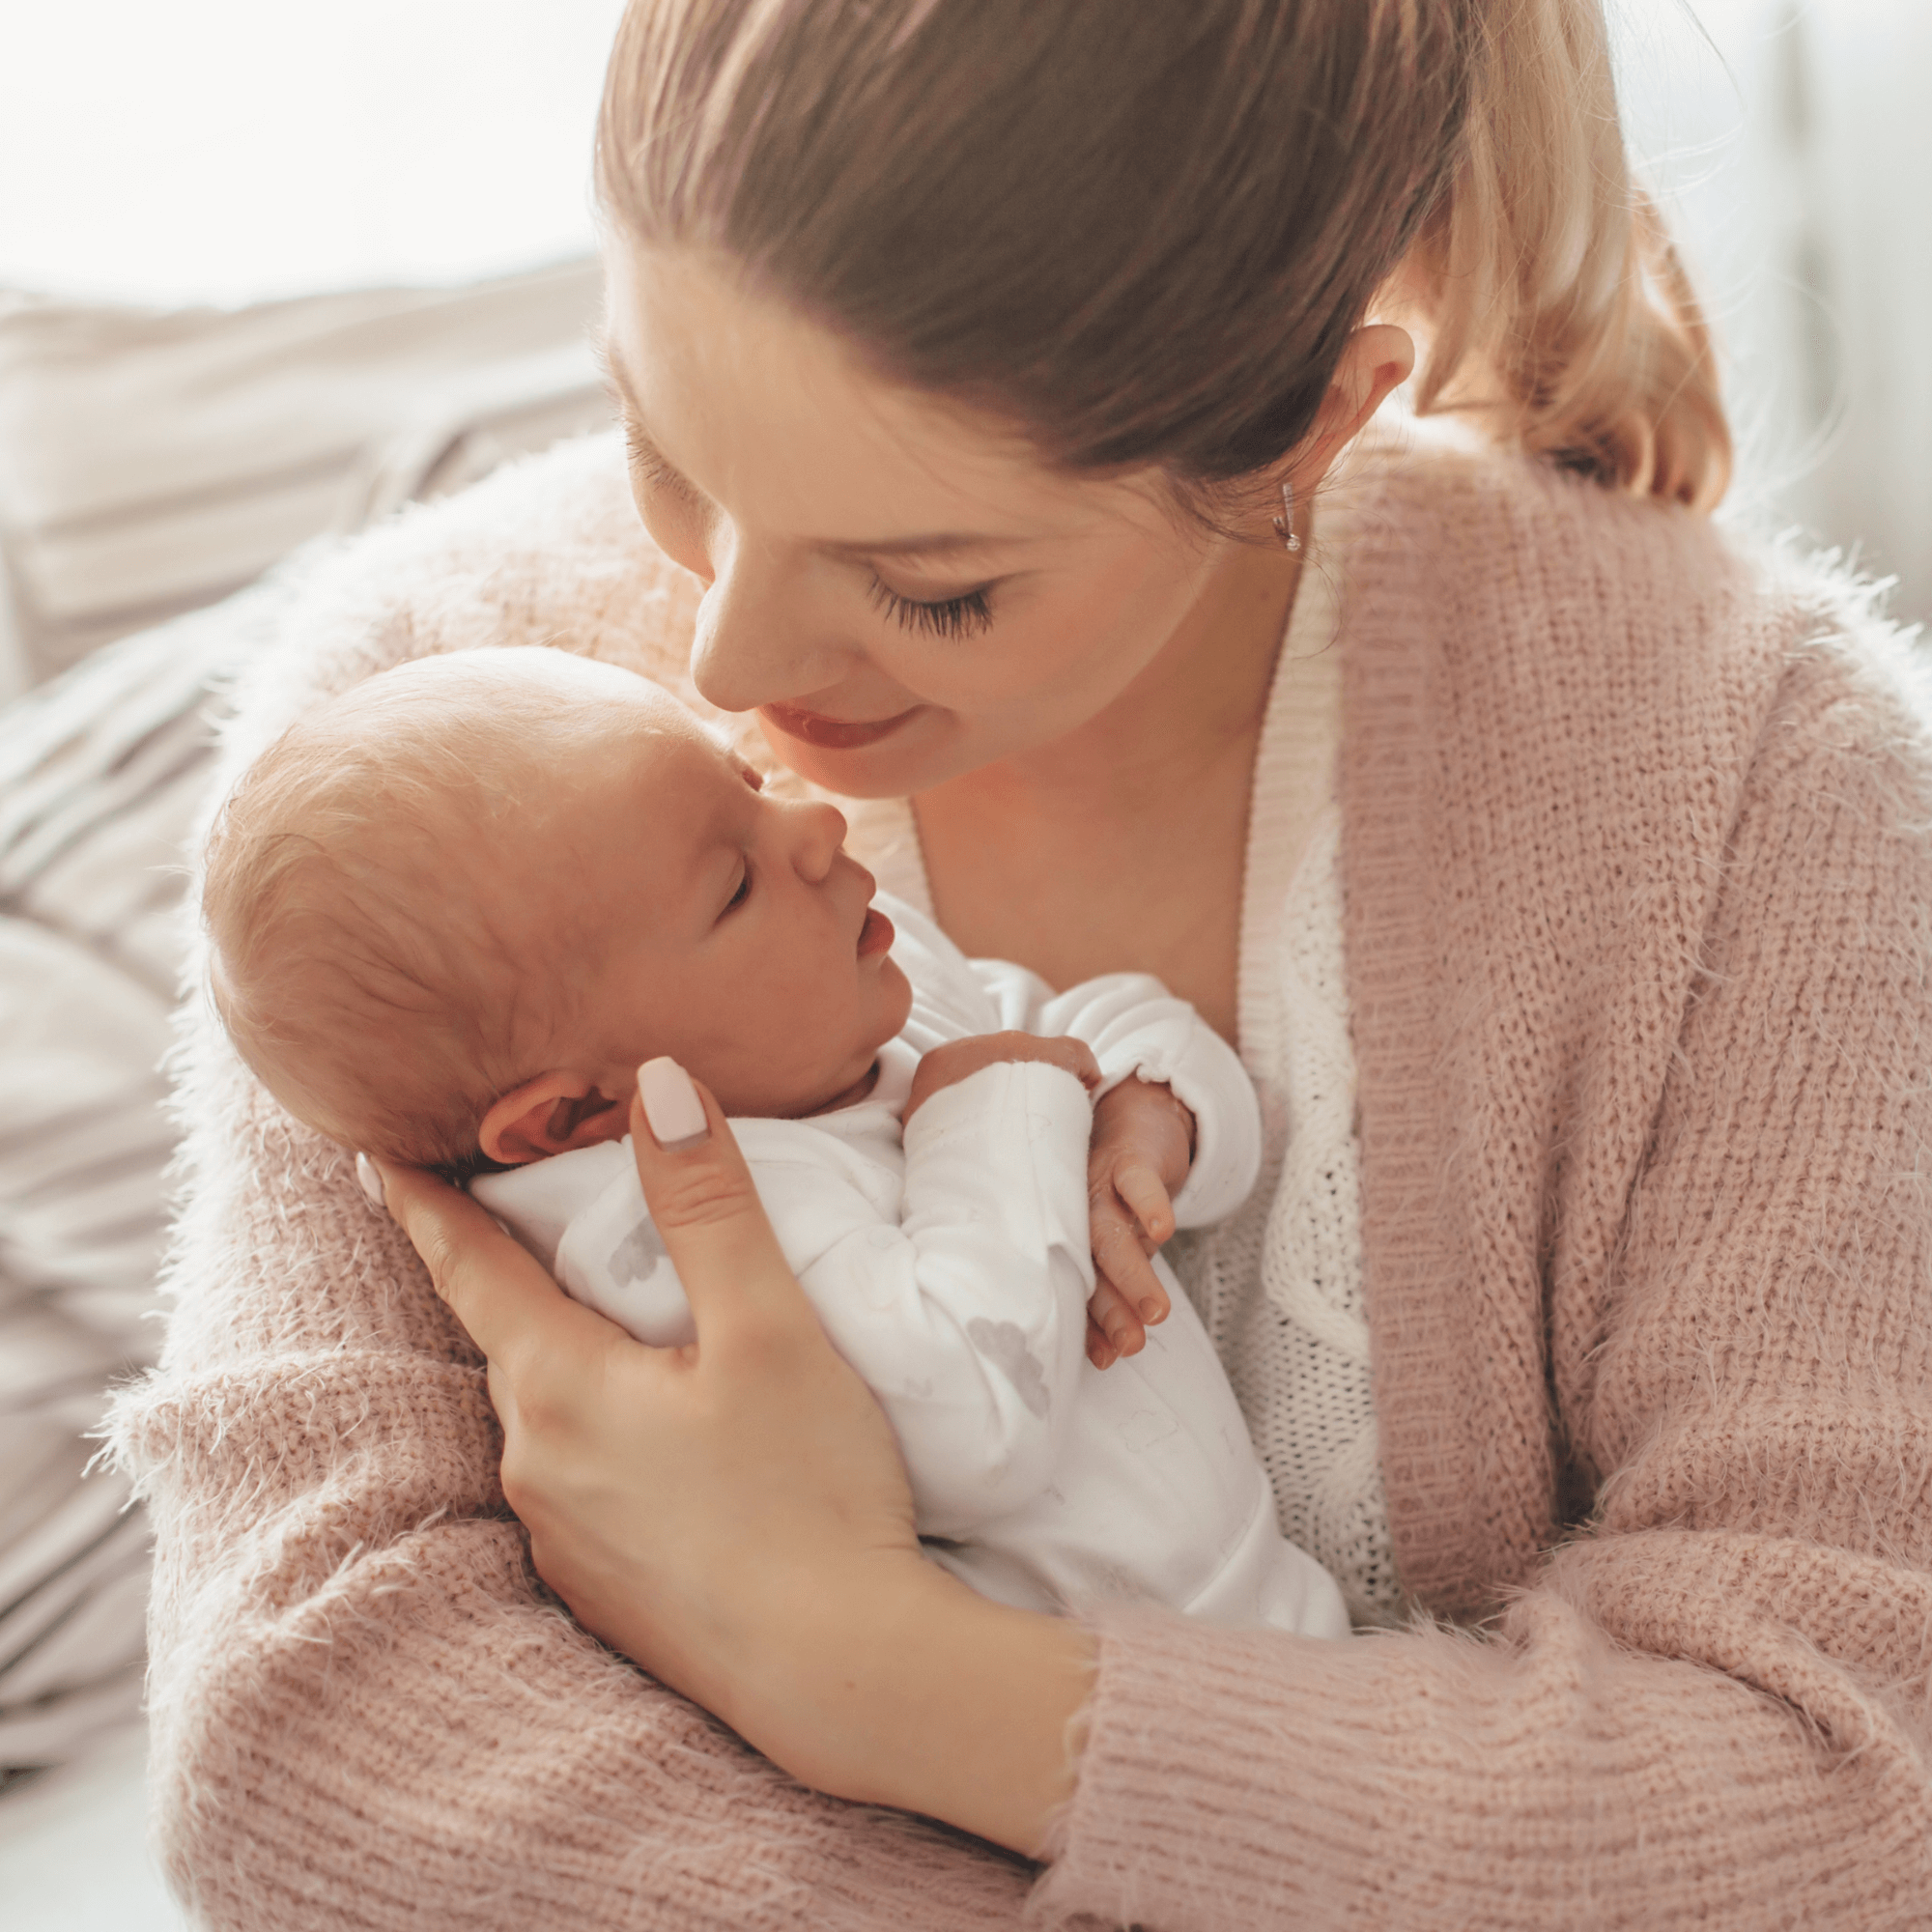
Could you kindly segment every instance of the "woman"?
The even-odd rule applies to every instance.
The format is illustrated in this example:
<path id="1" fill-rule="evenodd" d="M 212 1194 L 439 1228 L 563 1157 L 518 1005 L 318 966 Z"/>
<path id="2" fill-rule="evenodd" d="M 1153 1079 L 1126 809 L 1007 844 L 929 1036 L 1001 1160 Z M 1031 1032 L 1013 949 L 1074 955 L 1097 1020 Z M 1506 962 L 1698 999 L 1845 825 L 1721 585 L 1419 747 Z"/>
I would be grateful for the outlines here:
<path id="1" fill-rule="evenodd" d="M 1336 1568 L 1370 1636 L 1334 1648 L 1140 1613 L 1055 1621 L 985 1604 L 921 1560 L 892 1440 L 785 1273 L 715 1107 L 702 1143 L 666 1151 L 634 1113 L 640 1174 L 697 1312 L 696 1350 L 657 1356 L 570 1303 L 465 1199 L 404 1171 L 373 1183 L 480 1350 L 534 1571 L 642 1680 L 538 1603 L 497 1496 L 475 1362 L 316 1149 L 278 1142 L 297 1185 L 207 1187 L 196 1210 L 232 1271 L 186 1305 L 160 1379 L 123 1410 L 161 1527 L 155 1705 L 170 1861 L 215 1923 L 1014 1924 L 1034 1874 L 898 1814 L 921 1813 L 1048 1864 L 1032 1902 L 1041 1923 L 1870 1926 L 1917 1923 L 1932 1882 L 1927 1680 L 1932 1577 L 1926 933 L 1932 926 L 1932 760 L 1871 620 L 1833 586 L 1735 557 L 1706 524 L 1728 456 L 1702 328 L 1659 231 L 1627 180 L 1595 0 L 1227 0 L 1186 9 L 1005 0 L 639 0 L 614 51 L 599 150 L 611 236 L 611 363 L 631 431 L 631 488 L 654 542 L 703 583 L 690 669 L 713 704 L 756 713 L 780 759 L 840 793 L 913 800 L 898 873 L 964 945 L 1066 980 L 1126 966 L 1155 971 L 1240 1044 L 1269 1101 L 1275 1155 L 1259 1200 L 1187 1264 L 1296 1537 Z M 1414 358 L 1407 327 L 1429 339 L 1415 398 L 1476 433 L 1380 435 L 1347 484 L 1323 483 Z M 1137 1313 L 1102 1291 L 1098 1356 L 1139 1344 Z M 1155 1097 L 1128 1094 L 1099 1130 L 1149 1133 Z"/>

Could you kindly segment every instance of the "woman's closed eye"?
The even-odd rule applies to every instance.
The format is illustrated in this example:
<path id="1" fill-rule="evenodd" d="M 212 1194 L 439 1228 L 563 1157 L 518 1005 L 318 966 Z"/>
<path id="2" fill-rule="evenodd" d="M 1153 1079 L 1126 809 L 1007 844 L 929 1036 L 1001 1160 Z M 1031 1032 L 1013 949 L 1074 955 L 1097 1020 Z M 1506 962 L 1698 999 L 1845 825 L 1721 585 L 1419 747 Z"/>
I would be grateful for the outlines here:
<path id="1" fill-rule="evenodd" d="M 930 636 L 956 639 L 980 635 L 991 625 L 990 584 L 946 599 L 923 601 L 908 598 L 891 589 L 875 576 L 867 593 L 869 601 L 906 630 Z"/>
<path id="2" fill-rule="evenodd" d="M 651 490 L 668 495 L 684 505 L 696 508 L 703 501 L 696 488 L 667 458 L 632 416 L 620 389 L 608 380 L 604 387 L 625 440 L 628 465 L 632 474 Z"/>
<path id="3" fill-rule="evenodd" d="M 667 461 L 650 440 L 626 420 L 625 431 L 630 469 L 651 489 L 665 493 L 686 506 L 697 506 L 702 500 L 694 486 Z"/>
<path id="4" fill-rule="evenodd" d="M 721 921 L 743 905 L 749 897 L 752 888 L 752 872 L 748 862 L 743 867 L 731 895 L 721 909 L 719 917 Z"/>

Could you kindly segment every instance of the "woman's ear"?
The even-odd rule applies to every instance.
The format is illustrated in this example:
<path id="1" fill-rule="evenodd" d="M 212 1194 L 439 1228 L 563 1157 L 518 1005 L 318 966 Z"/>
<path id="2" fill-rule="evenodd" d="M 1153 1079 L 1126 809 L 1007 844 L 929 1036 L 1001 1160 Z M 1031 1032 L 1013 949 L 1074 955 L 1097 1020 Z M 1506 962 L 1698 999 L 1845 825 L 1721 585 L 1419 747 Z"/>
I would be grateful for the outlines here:
<path id="1" fill-rule="evenodd" d="M 1281 469 L 1278 479 L 1290 485 L 1296 498 L 1305 501 L 1313 496 L 1340 452 L 1366 425 L 1391 392 L 1410 378 L 1415 362 L 1415 343 L 1407 330 L 1392 323 L 1374 323 L 1358 328 L 1346 345 L 1311 430 Z"/>
<path id="2" fill-rule="evenodd" d="M 1318 416 L 1316 428 L 1317 446 L 1322 448 L 1322 469 L 1366 425 L 1391 392 L 1412 376 L 1416 357 L 1415 343 L 1406 328 L 1384 321 L 1358 327 L 1345 346 Z"/>
<path id="3" fill-rule="evenodd" d="M 601 1092 L 588 1076 L 558 1068 L 525 1083 L 495 1101 L 479 1125 L 478 1142 L 483 1154 L 504 1167 L 526 1164 L 567 1151 L 623 1138 L 628 1109 Z"/>

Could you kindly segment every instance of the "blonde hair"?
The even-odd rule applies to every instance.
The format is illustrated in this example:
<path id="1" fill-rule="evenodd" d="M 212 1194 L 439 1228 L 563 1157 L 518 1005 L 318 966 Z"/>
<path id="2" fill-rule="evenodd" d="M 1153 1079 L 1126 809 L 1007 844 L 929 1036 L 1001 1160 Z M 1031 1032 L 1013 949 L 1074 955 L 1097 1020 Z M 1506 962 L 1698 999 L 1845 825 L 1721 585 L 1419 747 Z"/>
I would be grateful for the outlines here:
<path id="1" fill-rule="evenodd" d="M 1632 180 L 1619 128 L 1601 0 L 1190 0 L 1188 5 L 1053 0 L 632 0 L 611 56 L 598 132 L 599 191 L 610 212 L 647 243 L 688 244 L 728 257 L 748 280 L 839 330 L 887 376 L 1013 418 L 1052 461 L 1081 469 L 1159 464 L 1183 495 L 1203 503 L 1251 485 L 1307 436 L 1349 337 L 1379 301 L 1401 300 L 1432 339 L 1417 389 L 1420 409 L 1473 412 L 1494 438 L 1619 488 L 1707 508 L 1723 493 L 1730 452 L 1706 327 L 1655 213 Z"/>
<path id="2" fill-rule="evenodd" d="M 1477 54 L 1457 175 L 1428 222 L 1413 266 L 1435 339 L 1416 387 L 1418 412 L 1455 406 L 1485 416 L 1496 437 L 1628 490 L 1709 511 L 1729 484 L 1732 451 L 1708 325 L 1656 206 L 1634 179 L 1623 140 L 1604 13 L 1598 0 L 1492 0 L 1475 12 Z"/>
<path id="3" fill-rule="evenodd" d="M 525 653 L 487 651 L 408 664 L 370 679 L 289 729 L 251 766 L 222 807 L 206 848 L 202 914 L 212 944 L 209 993 L 243 1059 L 291 1113 L 344 1146 L 461 1177 L 484 1165 L 476 1139 L 486 1110 L 537 1065 L 566 989 L 530 955 L 526 935 L 490 919 L 488 896 L 446 835 L 452 826 L 504 826 L 523 802 L 518 782 L 565 702 L 540 683 L 517 691 L 514 710 L 506 712 L 499 662 Z M 546 1002 L 529 998 L 532 982 L 545 986 Z"/>

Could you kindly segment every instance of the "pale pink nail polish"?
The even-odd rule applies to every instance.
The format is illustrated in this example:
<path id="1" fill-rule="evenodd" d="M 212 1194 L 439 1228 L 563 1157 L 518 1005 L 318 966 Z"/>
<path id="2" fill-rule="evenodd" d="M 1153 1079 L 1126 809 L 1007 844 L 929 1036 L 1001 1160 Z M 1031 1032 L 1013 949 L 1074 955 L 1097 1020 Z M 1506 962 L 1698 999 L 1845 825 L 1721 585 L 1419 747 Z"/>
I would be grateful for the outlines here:
<path id="1" fill-rule="evenodd" d="M 386 1212 L 386 1202 L 384 1184 L 379 1171 L 366 1153 L 357 1151 L 355 1166 L 356 1178 L 362 1191 L 373 1206 Z"/>
<path id="2" fill-rule="evenodd" d="M 647 1123 L 661 1147 L 668 1151 L 678 1151 L 699 1144 L 710 1136 L 704 1107 L 689 1075 L 673 1059 L 661 1056 L 644 1064 L 639 1070 L 639 1095 Z"/>

